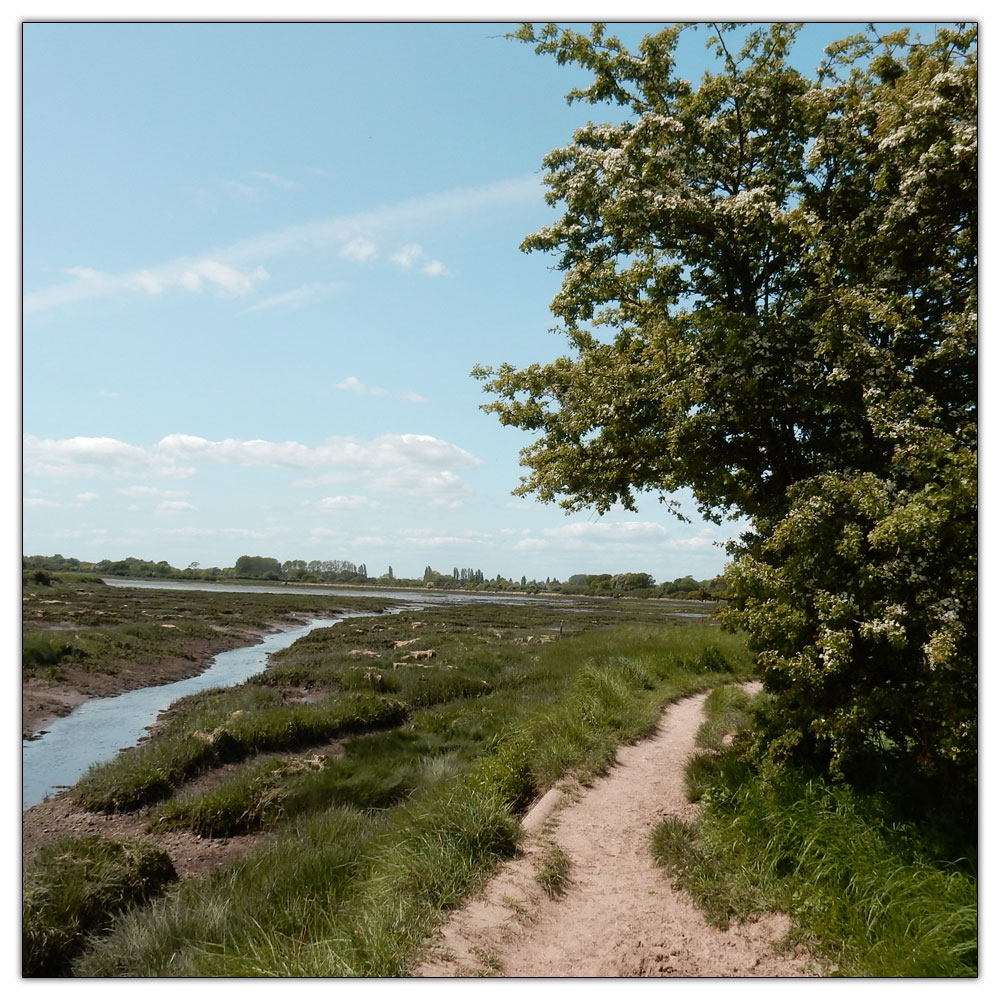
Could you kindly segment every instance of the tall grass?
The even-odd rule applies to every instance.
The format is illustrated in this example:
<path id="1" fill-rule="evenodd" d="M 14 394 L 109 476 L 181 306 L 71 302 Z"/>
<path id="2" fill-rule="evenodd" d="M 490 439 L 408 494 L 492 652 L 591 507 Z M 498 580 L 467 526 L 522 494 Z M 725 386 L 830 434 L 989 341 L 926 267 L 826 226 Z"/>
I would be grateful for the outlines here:
<path id="1" fill-rule="evenodd" d="M 163 891 L 164 885 L 177 878 L 173 866 L 165 852 L 138 841 L 117 841 L 95 835 L 63 839 L 43 850 L 26 871 L 23 879 L 22 972 L 29 977 L 65 975 L 76 953 L 83 949 L 84 935 L 100 933 L 109 929 L 116 915 L 129 907 L 144 903 Z"/>
<path id="2" fill-rule="evenodd" d="M 278 704 L 246 715 L 238 708 L 212 729 L 195 729 L 176 723 L 171 732 L 136 747 L 110 761 L 92 767 L 74 787 L 71 795 L 85 808 L 96 811 L 125 811 L 162 799 L 185 780 L 215 763 L 240 760 L 260 752 L 293 749 L 340 735 L 388 725 L 397 725 L 406 717 L 406 708 L 399 701 L 372 695 L 348 695 L 327 704 L 293 706 Z"/>
<path id="3" fill-rule="evenodd" d="M 717 740 L 691 776 L 692 791 L 705 805 L 696 825 L 668 819 L 655 832 L 652 851 L 719 926 L 766 909 L 782 910 L 792 916 L 795 937 L 821 956 L 831 974 L 878 977 L 965 977 L 977 975 L 977 883 L 971 859 L 937 858 L 919 826 L 900 822 L 889 813 L 884 802 L 859 796 L 846 787 L 791 772 L 763 776 L 741 758 L 738 750 L 725 749 Z M 710 719 L 703 742 L 720 726 Z"/>

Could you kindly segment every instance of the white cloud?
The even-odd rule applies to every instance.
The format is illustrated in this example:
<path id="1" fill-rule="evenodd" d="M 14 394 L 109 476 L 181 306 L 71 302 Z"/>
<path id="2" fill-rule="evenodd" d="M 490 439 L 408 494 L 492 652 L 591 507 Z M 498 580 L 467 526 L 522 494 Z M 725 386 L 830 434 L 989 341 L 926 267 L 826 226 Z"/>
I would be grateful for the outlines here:
<path id="1" fill-rule="evenodd" d="M 181 527 L 155 527 L 148 533 L 157 536 L 195 538 L 210 538 L 219 537 L 261 541 L 266 540 L 271 540 L 273 536 L 269 533 L 251 529 L 237 528 L 207 528 L 191 526 Z"/>
<path id="2" fill-rule="evenodd" d="M 184 478 L 194 474 L 194 467 L 179 465 L 172 457 L 107 437 L 77 437 L 66 439 L 41 439 L 29 434 L 24 436 L 23 454 L 25 474 L 52 478 L 66 478 L 104 476 L 111 478 L 139 478 L 143 477 Z"/>
<path id="3" fill-rule="evenodd" d="M 334 511 L 368 509 L 379 509 L 382 505 L 364 496 L 358 495 L 339 495 L 323 498 L 316 503 L 317 508 L 324 511 Z"/>
<path id="4" fill-rule="evenodd" d="M 352 375 L 337 383 L 332 387 L 335 389 L 348 392 L 359 395 L 373 395 L 377 396 L 385 394 L 385 390 L 380 387 L 372 387 L 365 384 L 355 376 Z"/>
<path id="5" fill-rule="evenodd" d="M 432 259 L 428 256 L 421 245 L 417 243 L 411 243 L 403 246 L 391 257 L 392 261 L 405 270 L 411 270 L 415 269 L 424 274 L 431 277 L 447 276 L 449 273 L 445 265 L 440 261 Z"/>
<path id="6" fill-rule="evenodd" d="M 414 495 L 430 499 L 438 505 L 453 505 L 459 498 L 470 496 L 474 491 L 458 475 L 447 469 L 437 470 L 414 467 L 401 466 L 374 475 L 371 480 L 372 487 L 380 491 L 406 495 Z"/>
<path id="7" fill-rule="evenodd" d="M 340 250 L 340 256 L 361 263 L 365 263 L 374 259 L 377 255 L 377 247 L 372 241 L 363 237 L 356 237 L 344 245 Z"/>
<path id="8" fill-rule="evenodd" d="M 111 438 L 74 438 L 62 440 L 42 440 L 26 434 L 24 449 L 26 474 L 54 479 L 81 477 L 120 479 L 182 478 L 194 475 L 200 465 L 222 465 L 320 471 L 321 475 L 296 481 L 295 485 L 312 485 L 332 481 L 356 481 L 368 489 L 418 497 L 435 504 L 453 506 L 473 492 L 458 472 L 483 465 L 480 459 L 450 442 L 421 434 L 387 434 L 374 438 L 332 437 L 314 446 L 292 441 L 223 439 L 214 441 L 191 434 L 169 434 L 151 447 L 144 448 Z M 165 498 L 156 509 L 160 513 L 194 509 L 192 505 L 172 499 L 186 494 L 138 484 L 119 489 L 124 496 Z M 361 496 L 347 489 L 337 494 L 340 498 Z"/>
<path id="9" fill-rule="evenodd" d="M 387 434 L 368 440 L 352 437 L 330 437 L 318 446 L 308 446 L 295 441 L 274 442 L 263 440 L 228 439 L 213 441 L 192 435 L 172 434 L 161 439 L 153 448 L 157 453 L 175 460 L 195 461 L 199 460 L 248 466 L 266 465 L 304 468 L 330 466 L 376 469 L 385 469 L 400 466 L 459 468 L 472 468 L 481 465 L 482 461 L 454 444 L 426 435 L 414 434 Z"/>
<path id="10" fill-rule="evenodd" d="M 404 269 L 409 269 L 417 265 L 425 255 L 422 247 L 418 244 L 409 244 L 404 246 L 391 257 L 392 261 Z"/>
<path id="11" fill-rule="evenodd" d="M 194 504 L 184 501 L 180 501 L 164 500 L 157 505 L 155 509 L 156 513 L 161 514 L 178 514 L 196 510 L 197 509 Z"/>
<path id="12" fill-rule="evenodd" d="M 360 395 L 382 396 L 387 394 L 387 390 L 379 386 L 369 386 L 356 377 L 352 375 L 333 385 L 334 389 Z M 404 402 L 412 404 L 422 404 L 426 402 L 426 398 L 420 394 L 412 391 L 393 393 L 394 397 Z"/>
<path id="13" fill-rule="evenodd" d="M 84 492 L 76 495 L 75 500 L 81 503 L 88 503 L 100 498 L 98 494 L 91 492 Z"/>
<path id="14" fill-rule="evenodd" d="M 135 485 L 118 489 L 116 492 L 121 495 L 130 497 L 157 496 L 168 498 L 174 498 L 188 495 L 188 491 L 170 490 L 165 490 L 150 486 L 142 485 Z"/>
<path id="15" fill-rule="evenodd" d="M 431 277 L 447 276 L 450 273 L 444 264 L 438 260 L 429 260 L 425 265 L 420 268 L 421 272 Z"/>

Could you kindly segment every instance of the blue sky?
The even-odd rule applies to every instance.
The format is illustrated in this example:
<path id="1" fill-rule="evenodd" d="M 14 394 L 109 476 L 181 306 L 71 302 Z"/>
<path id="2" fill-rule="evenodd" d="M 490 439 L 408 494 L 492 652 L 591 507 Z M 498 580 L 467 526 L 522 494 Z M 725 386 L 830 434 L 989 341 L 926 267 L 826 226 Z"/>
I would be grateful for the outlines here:
<path id="1" fill-rule="evenodd" d="M 228 567 L 242 554 L 365 562 L 371 574 L 421 575 L 424 568 L 480 567 L 487 575 L 567 578 L 572 573 L 644 571 L 661 580 L 720 573 L 733 524 L 681 523 L 651 496 L 636 513 L 574 514 L 509 495 L 519 479 L 518 453 L 531 439 L 478 409 L 487 399 L 469 373 L 475 364 L 544 362 L 566 351 L 547 306 L 560 285 L 551 260 L 517 249 L 523 237 L 551 221 L 539 170 L 543 156 L 589 119 L 608 119 L 614 111 L 565 103 L 564 94 L 585 77 L 503 37 L 516 23 L 32 23 L 23 28 L 23 544 L 26 555 L 60 553 L 90 560 L 126 557 Z M 850 32 L 851 25 L 809 24 L 800 42 L 802 68 L 814 67 L 823 44 Z M 681 73 L 697 79 L 706 60 L 703 31 L 689 40 Z M 632 44 L 659 24 L 631 23 L 610 28 Z"/>

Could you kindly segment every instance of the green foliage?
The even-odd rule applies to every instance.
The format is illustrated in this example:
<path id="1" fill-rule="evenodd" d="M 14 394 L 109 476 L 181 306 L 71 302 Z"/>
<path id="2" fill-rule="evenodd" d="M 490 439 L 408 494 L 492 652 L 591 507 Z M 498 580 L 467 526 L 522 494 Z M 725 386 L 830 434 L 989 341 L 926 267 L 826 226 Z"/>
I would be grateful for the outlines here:
<path id="1" fill-rule="evenodd" d="M 282 571 L 282 565 L 277 559 L 270 557 L 253 556 L 243 555 L 238 558 L 233 566 L 235 576 L 241 578 L 281 579 Z"/>
<path id="2" fill-rule="evenodd" d="M 728 621 L 748 632 L 775 701 L 759 747 L 771 760 L 808 762 L 861 785 L 924 784 L 924 803 L 950 792 L 947 807 L 974 799 L 977 734 L 977 32 L 966 25 L 938 26 L 933 39 L 913 43 L 905 30 L 879 39 L 873 31 L 833 46 L 812 80 L 788 61 L 798 26 L 778 23 L 756 29 L 714 25 L 707 43 L 717 62 L 696 87 L 674 74 L 676 53 L 697 27 L 673 26 L 644 39 L 634 54 L 597 24 L 589 34 L 526 25 L 517 36 L 560 61 L 592 72 L 592 85 L 572 91 L 569 99 L 617 106 L 614 123 L 590 123 L 545 158 L 548 199 L 563 215 L 525 240 L 523 249 L 553 253 L 565 278 L 551 308 L 564 325 L 573 353 L 548 364 L 475 369 L 495 399 L 483 408 L 539 437 L 521 455 L 529 473 L 517 490 L 572 508 L 634 506 L 637 492 L 691 490 L 703 515 L 748 517 L 749 529 L 732 549 Z"/>
<path id="3" fill-rule="evenodd" d="M 24 874 L 22 971 L 26 977 L 65 975 L 73 956 L 82 949 L 85 935 L 105 933 L 121 911 L 146 902 L 162 892 L 165 885 L 177 878 L 167 853 L 139 841 L 115 841 L 95 835 L 64 839 L 43 850 Z"/>
<path id="4" fill-rule="evenodd" d="M 549 842 L 543 850 L 538 871 L 536 875 L 536 880 L 550 898 L 556 898 L 563 894 L 569 876 L 570 860 L 569 856 L 561 846 L 554 842 Z"/>

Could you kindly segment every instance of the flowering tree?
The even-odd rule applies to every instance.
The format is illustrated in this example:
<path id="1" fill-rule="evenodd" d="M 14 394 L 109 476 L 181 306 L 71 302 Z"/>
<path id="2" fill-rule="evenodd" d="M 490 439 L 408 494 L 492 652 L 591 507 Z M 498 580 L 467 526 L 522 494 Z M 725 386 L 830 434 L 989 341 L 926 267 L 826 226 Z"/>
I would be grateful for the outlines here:
<path id="1" fill-rule="evenodd" d="M 940 29 L 930 42 L 868 31 L 831 46 L 812 80 L 788 64 L 797 26 L 776 23 L 746 32 L 728 25 L 709 34 L 717 68 L 694 87 L 673 72 L 676 48 L 697 26 L 674 26 L 645 38 L 634 55 L 597 24 L 589 35 L 525 25 L 518 35 L 544 53 L 591 70 L 594 82 L 568 99 L 617 105 L 621 121 L 587 125 L 546 157 L 548 201 L 564 207 L 562 218 L 525 239 L 523 249 L 555 253 L 565 278 L 551 308 L 563 324 L 572 353 L 548 364 L 477 369 L 500 420 L 539 435 L 521 454 L 528 473 L 518 490 L 572 508 L 634 506 L 637 491 L 652 491 L 669 504 L 672 491 L 688 486 L 705 517 L 746 516 L 752 526 L 732 550 L 730 621 L 750 634 L 776 705 L 761 746 L 772 759 L 804 758 L 856 781 L 881 769 L 974 780 L 976 753 L 976 501 L 977 59 L 976 30 L 959 25 Z"/>

